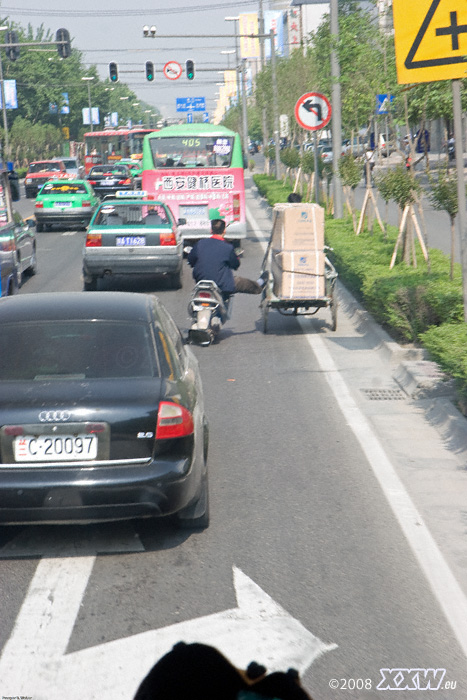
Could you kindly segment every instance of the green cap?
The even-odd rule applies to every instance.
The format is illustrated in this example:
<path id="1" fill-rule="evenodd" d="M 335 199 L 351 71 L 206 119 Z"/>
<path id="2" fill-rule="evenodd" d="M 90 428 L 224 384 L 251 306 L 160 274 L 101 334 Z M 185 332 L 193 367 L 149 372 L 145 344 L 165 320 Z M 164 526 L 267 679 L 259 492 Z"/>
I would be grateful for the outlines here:
<path id="1" fill-rule="evenodd" d="M 210 208 L 208 213 L 209 217 L 209 220 L 214 220 L 218 219 L 225 220 L 225 216 L 220 213 L 219 208 Z"/>

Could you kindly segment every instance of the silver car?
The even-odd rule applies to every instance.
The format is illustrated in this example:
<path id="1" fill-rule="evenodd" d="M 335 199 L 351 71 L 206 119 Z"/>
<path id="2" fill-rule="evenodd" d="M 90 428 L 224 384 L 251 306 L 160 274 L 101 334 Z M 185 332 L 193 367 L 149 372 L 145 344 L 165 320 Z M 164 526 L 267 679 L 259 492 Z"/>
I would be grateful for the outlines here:
<path id="1" fill-rule="evenodd" d="M 70 174 L 75 179 L 83 179 L 85 175 L 84 167 L 80 164 L 78 159 L 74 157 L 60 157 L 53 160 L 59 160 L 63 162 L 66 168 L 66 172 Z"/>

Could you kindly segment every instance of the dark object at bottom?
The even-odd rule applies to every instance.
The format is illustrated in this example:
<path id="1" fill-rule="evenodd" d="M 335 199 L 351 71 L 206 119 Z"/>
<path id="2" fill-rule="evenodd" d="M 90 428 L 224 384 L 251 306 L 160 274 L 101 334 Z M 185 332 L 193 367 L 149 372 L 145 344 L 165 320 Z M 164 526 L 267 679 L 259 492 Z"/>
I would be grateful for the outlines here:
<path id="1" fill-rule="evenodd" d="M 133 700 L 154 700 L 158 698 L 167 698 L 171 700 L 233 700 L 241 699 L 246 700 L 260 697 L 281 700 L 312 700 L 300 684 L 298 672 L 292 668 L 285 672 L 277 672 L 266 675 L 266 668 L 255 662 L 250 663 L 246 671 L 239 670 L 214 647 L 198 643 L 190 644 L 178 642 L 173 649 L 158 661 L 142 682 Z"/>

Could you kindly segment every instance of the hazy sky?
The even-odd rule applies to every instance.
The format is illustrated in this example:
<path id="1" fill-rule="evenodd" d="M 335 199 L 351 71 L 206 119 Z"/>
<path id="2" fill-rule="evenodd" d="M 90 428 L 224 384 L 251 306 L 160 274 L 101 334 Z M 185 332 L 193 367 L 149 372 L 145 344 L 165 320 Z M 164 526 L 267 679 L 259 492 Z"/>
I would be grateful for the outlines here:
<path id="1" fill-rule="evenodd" d="M 233 67 L 235 56 L 222 55 L 221 51 L 235 48 L 235 38 L 184 38 L 162 39 L 143 38 L 143 25 L 156 25 L 158 34 L 234 34 L 236 22 L 225 21 L 223 17 L 258 11 L 258 3 L 247 0 L 215 0 L 209 4 L 209 0 L 177 0 L 177 5 L 150 0 L 31 0 L 0 0 L 1 15 L 26 27 L 29 23 L 36 28 L 42 24 L 53 32 L 62 27 L 69 29 L 73 46 L 82 51 L 86 65 L 96 64 L 102 79 L 108 78 L 108 62 L 118 62 L 120 81 L 127 83 L 139 98 L 160 109 L 164 116 L 176 116 L 176 97 L 205 97 L 208 111 L 212 114 L 215 104 L 216 82 L 223 82 L 223 77 L 215 71 Z M 195 61 L 195 81 L 187 81 L 184 75 L 175 82 L 163 77 L 162 68 L 168 60 L 176 60 L 184 67 L 187 58 Z M 145 63 L 148 59 L 154 62 L 157 78 L 151 83 L 145 80 Z M 264 0 L 264 10 L 269 9 L 267 0 Z"/>

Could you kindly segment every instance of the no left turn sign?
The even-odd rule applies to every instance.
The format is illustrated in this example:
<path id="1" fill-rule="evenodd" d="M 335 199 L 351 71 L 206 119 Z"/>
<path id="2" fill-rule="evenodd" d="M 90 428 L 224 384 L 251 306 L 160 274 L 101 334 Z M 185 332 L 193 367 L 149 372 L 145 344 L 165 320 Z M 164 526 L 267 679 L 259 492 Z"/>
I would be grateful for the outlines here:
<path id="1" fill-rule="evenodd" d="M 164 65 L 163 72 L 164 76 L 170 80 L 175 80 L 181 77 L 182 71 L 182 67 L 178 62 L 174 61 L 169 61 Z"/>
<path id="2" fill-rule="evenodd" d="M 322 94 L 314 92 L 304 94 L 300 97 L 295 106 L 295 116 L 297 123 L 305 129 L 315 131 L 325 127 L 330 121 L 332 113 L 331 105 L 328 99 Z"/>

